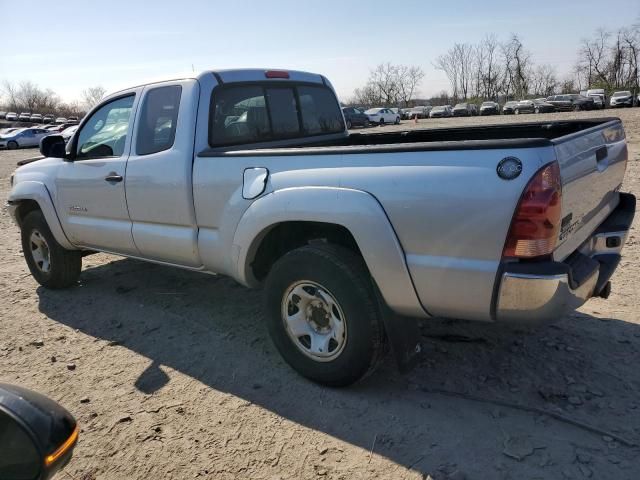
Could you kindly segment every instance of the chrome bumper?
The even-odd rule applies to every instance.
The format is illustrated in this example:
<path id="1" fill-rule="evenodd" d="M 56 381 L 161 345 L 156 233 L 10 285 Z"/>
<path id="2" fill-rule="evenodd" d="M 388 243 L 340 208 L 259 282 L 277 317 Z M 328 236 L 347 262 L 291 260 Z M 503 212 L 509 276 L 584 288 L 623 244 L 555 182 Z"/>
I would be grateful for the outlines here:
<path id="1" fill-rule="evenodd" d="M 628 235 L 635 211 L 635 196 L 628 194 L 621 194 L 621 201 L 616 209 L 581 247 L 563 262 L 528 263 L 517 263 L 503 264 L 495 304 L 495 319 L 500 322 L 509 322 L 525 324 L 537 324 L 556 319 L 580 306 L 593 296 L 597 296 L 607 289 L 607 285 L 620 260 L 620 254 Z"/>
<path id="2" fill-rule="evenodd" d="M 496 315 L 496 320 L 520 323 L 541 323 L 549 321 L 581 306 L 593 295 L 598 279 L 598 270 L 595 270 L 577 289 L 571 289 L 568 274 L 548 275 L 550 276 L 507 273 L 502 275 Z"/>

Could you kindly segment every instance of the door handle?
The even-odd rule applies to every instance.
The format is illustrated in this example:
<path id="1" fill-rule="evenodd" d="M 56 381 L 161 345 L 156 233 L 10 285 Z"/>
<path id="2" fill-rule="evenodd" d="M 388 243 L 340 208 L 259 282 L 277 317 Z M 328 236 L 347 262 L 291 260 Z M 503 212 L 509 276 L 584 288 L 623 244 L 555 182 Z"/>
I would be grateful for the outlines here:
<path id="1" fill-rule="evenodd" d="M 122 181 L 123 179 L 124 178 L 120 175 L 114 174 L 110 174 L 105 177 L 105 181 L 110 182 L 117 183 Z"/>

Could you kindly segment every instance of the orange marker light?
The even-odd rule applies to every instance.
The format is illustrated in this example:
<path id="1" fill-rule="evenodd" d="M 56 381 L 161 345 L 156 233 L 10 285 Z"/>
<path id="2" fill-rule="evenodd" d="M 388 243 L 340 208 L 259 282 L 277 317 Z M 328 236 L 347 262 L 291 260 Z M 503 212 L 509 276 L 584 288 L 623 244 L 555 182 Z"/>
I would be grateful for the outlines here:
<path id="1" fill-rule="evenodd" d="M 66 441 L 55 451 L 50 455 L 45 458 L 45 466 L 49 467 L 54 463 L 70 449 L 74 446 L 78 439 L 79 433 L 79 427 L 80 426 L 76 425 L 75 429 Z"/>

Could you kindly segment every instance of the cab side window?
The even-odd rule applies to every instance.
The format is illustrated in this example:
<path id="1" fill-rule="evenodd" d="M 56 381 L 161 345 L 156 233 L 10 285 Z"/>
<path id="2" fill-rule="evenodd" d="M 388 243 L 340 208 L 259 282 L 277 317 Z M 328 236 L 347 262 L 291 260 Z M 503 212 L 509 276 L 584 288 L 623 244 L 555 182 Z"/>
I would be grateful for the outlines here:
<path id="1" fill-rule="evenodd" d="M 159 152 L 170 149 L 174 145 L 181 92 L 182 88 L 178 85 L 155 88 L 149 91 L 146 95 L 142 105 L 139 120 L 140 124 L 138 128 L 136 144 L 136 155 L 145 155 Z"/>
<path id="2" fill-rule="evenodd" d="M 109 102 L 98 109 L 83 126 L 78 135 L 76 158 L 80 160 L 85 159 L 112 157 L 119 157 L 123 155 L 128 130 L 131 119 L 132 108 L 135 95 L 129 95 Z"/>

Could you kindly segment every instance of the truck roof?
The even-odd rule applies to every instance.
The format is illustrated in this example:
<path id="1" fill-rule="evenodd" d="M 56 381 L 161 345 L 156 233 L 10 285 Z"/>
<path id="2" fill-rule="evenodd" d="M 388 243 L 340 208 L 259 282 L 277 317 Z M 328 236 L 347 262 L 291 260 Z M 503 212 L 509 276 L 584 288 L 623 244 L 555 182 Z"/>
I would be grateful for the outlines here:
<path id="1" fill-rule="evenodd" d="M 210 75 L 214 75 L 218 82 L 229 83 L 260 81 L 280 81 L 287 80 L 312 83 L 325 84 L 332 87 L 329 81 L 322 75 L 313 73 L 294 70 L 282 69 L 248 68 L 244 69 L 228 69 L 206 70 L 199 72 L 180 73 L 175 75 L 149 79 L 148 81 L 120 88 L 110 93 L 106 98 L 125 90 L 153 84 L 171 81 L 189 79 L 194 79 L 199 80 Z M 269 73 L 275 73 L 276 75 L 269 77 Z"/>

